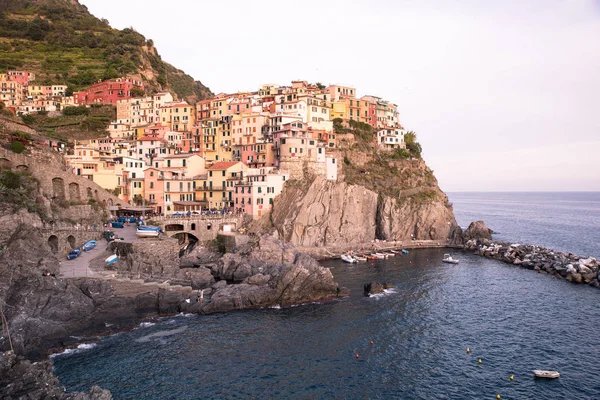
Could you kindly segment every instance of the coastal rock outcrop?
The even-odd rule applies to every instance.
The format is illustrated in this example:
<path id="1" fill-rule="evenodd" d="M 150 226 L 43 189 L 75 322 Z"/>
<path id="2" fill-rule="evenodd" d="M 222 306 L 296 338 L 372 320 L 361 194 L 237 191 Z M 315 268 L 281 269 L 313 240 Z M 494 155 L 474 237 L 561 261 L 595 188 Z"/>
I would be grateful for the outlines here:
<path id="1" fill-rule="evenodd" d="M 368 297 L 375 294 L 384 293 L 385 290 L 391 287 L 391 286 L 386 283 L 382 283 L 374 281 L 371 282 L 367 283 L 364 284 L 364 294 L 367 298 Z"/>
<path id="2" fill-rule="evenodd" d="M 109 390 L 103 390 L 97 386 L 92 387 L 89 393 L 66 393 L 63 387 L 58 386 L 58 378 L 52 374 L 52 363 L 48 360 L 32 363 L 22 357 L 16 356 L 11 350 L 0 354 L 0 398 L 5 399 L 22 399 L 35 400 L 40 399 L 75 400 L 111 400 L 112 396 Z"/>
<path id="3" fill-rule="evenodd" d="M 466 241 L 473 239 L 483 239 L 492 240 L 492 235 L 493 231 L 487 227 L 484 221 L 479 220 L 479 221 L 472 221 L 466 231 L 464 231 L 463 236 L 463 240 Z"/>
<path id="4" fill-rule="evenodd" d="M 247 256 L 243 257 L 237 254 L 227 254 L 223 259 L 212 271 L 218 281 L 212 288 L 214 292 L 210 299 L 205 302 L 198 304 L 191 310 L 207 314 L 228 311 L 236 309 L 259 308 L 277 305 L 284 306 L 325 300 L 347 294 L 347 290 L 339 288 L 329 269 L 322 267 L 311 257 L 292 249 L 287 245 L 267 234 L 259 239 Z M 241 283 L 226 285 L 222 284 L 223 280 L 232 281 L 241 281 Z"/>

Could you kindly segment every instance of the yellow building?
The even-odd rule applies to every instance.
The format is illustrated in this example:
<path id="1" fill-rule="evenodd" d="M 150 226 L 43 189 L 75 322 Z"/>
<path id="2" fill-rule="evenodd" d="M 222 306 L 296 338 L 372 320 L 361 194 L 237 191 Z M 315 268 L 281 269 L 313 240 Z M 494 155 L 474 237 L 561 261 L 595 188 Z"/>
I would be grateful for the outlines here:
<path id="1" fill-rule="evenodd" d="M 235 182 L 241 181 L 243 175 L 247 170 L 247 166 L 240 162 L 216 162 L 211 166 L 207 168 L 207 177 L 196 180 L 196 199 L 204 203 L 207 207 L 212 208 L 220 209 L 233 206 L 233 193 Z"/>

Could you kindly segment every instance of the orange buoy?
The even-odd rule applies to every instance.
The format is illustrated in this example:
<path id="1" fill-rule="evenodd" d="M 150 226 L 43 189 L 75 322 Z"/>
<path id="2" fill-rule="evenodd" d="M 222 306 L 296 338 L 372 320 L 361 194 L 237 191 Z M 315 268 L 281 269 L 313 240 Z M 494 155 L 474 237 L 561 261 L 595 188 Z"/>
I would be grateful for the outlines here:
<path id="1" fill-rule="evenodd" d="M 359 358 L 359 354 L 357 352 L 355 355 L 356 360 L 357 359 Z"/>

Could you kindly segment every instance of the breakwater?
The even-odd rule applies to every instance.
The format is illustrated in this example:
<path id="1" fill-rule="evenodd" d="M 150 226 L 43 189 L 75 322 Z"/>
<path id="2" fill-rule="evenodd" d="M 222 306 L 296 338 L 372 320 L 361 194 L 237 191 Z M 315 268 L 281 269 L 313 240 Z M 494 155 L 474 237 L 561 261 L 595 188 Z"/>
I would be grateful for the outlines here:
<path id="1" fill-rule="evenodd" d="M 575 283 L 584 283 L 600 288 L 598 261 L 592 257 L 584 258 L 574 254 L 555 251 L 547 248 L 531 245 L 514 244 L 496 241 L 472 239 L 465 243 L 464 249 L 481 256 L 498 260 L 524 268 L 535 270 L 541 273 L 548 273 Z"/>

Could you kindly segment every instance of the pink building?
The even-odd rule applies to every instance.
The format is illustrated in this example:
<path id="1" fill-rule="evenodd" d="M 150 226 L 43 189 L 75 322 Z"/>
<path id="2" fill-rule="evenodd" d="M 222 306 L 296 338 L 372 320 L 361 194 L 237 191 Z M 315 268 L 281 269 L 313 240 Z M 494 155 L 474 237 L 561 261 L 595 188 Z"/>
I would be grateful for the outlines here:
<path id="1" fill-rule="evenodd" d="M 136 88 L 144 90 L 143 81 L 128 77 L 126 78 L 118 78 L 100 82 L 93 85 L 85 91 L 77 92 L 73 94 L 75 104 L 82 105 L 95 103 L 106 104 L 117 104 L 117 101 L 133 97 L 132 93 L 132 89 Z"/>
<path id="2" fill-rule="evenodd" d="M 260 217 L 271 210 L 275 197 L 280 194 L 286 181 L 289 179 L 289 172 L 278 170 L 272 167 L 256 169 L 249 170 L 243 182 L 236 184 L 233 193 L 234 208 L 254 217 Z"/>

